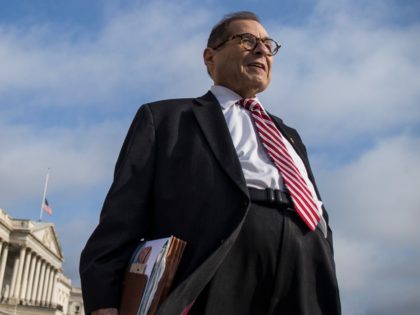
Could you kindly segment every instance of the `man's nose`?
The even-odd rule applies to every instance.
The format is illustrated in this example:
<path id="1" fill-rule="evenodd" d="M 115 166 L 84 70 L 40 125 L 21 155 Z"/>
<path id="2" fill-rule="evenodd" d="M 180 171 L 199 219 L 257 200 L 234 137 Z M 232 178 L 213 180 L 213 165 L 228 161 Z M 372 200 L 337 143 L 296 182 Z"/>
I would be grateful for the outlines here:
<path id="1" fill-rule="evenodd" d="M 260 39 L 257 43 L 257 44 L 253 51 L 254 53 L 259 54 L 269 55 L 270 53 L 270 51 L 266 46 Z"/>

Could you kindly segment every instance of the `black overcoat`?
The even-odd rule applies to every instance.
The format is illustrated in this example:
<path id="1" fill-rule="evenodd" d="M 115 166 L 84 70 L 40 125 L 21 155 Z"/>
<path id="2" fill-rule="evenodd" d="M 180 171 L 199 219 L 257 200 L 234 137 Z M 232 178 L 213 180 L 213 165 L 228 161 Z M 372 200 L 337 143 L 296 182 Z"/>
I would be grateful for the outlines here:
<path id="1" fill-rule="evenodd" d="M 123 273 L 132 252 L 141 238 L 152 239 L 174 235 L 186 241 L 187 246 L 175 280 L 175 287 L 158 311 L 159 315 L 178 315 L 194 300 L 210 279 L 228 252 L 238 233 L 249 207 L 250 201 L 243 173 L 220 106 L 212 93 L 208 92 L 205 96 L 193 99 L 178 99 L 161 101 L 141 106 L 130 128 L 117 161 L 112 185 L 105 200 L 98 225 L 88 241 L 81 255 L 80 270 L 85 310 L 87 314 L 96 309 L 108 307 L 118 307 Z M 310 179 L 316 187 L 305 148 L 296 130 L 286 126 L 280 119 L 272 116 L 282 133 L 291 143 L 304 162 Z M 328 240 L 332 248 L 330 228 Z M 327 214 L 324 209 L 324 216 L 328 222 Z"/>

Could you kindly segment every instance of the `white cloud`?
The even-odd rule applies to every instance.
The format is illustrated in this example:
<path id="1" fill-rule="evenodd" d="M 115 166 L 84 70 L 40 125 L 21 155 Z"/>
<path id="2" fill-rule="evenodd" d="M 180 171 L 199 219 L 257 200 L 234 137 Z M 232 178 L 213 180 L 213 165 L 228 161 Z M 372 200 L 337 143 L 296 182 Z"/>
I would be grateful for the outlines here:
<path id="1" fill-rule="evenodd" d="M 80 286 L 79 272 L 78 270 L 80 254 L 88 238 L 95 227 L 98 218 L 92 218 L 93 214 L 88 212 L 75 217 L 69 218 L 69 220 L 64 223 L 56 225 L 56 228 L 59 235 L 65 259 L 64 262 L 64 267 L 66 275 L 70 277 L 72 280 L 73 285 Z"/>
<path id="2" fill-rule="evenodd" d="M 343 238 L 341 234 L 336 232 L 335 243 L 335 257 L 343 309 L 343 314 L 350 315 L 397 314 L 417 314 L 420 304 L 415 294 L 420 290 L 418 279 L 420 275 L 420 261 L 419 252 L 407 254 L 407 250 L 394 247 L 388 247 L 385 242 L 370 239 L 358 240 L 349 236 Z"/>
<path id="3" fill-rule="evenodd" d="M 324 186 L 325 192 L 336 220 L 337 228 L 357 239 L 371 238 L 380 239 L 389 243 L 403 243 L 410 242 L 414 245 L 415 240 L 420 240 L 420 233 L 417 228 L 416 217 L 420 207 L 420 195 L 418 191 L 418 179 L 420 175 L 420 166 L 418 162 L 420 154 L 420 139 L 411 137 L 407 134 L 396 137 L 383 139 L 373 148 L 358 159 L 347 166 L 320 174 L 320 180 Z"/>
<path id="4" fill-rule="evenodd" d="M 335 243 L 336 261 L 339 281 L 342 291 L 344 314 L 380 314 L 379 310 L 385 311 L 387 307 L 379 308 L 378 301 L 393 310 L 400 309 L 411 309 L 420 304 L 410 295 L 420 290 L 420 284 L 416 280 L 420 275 L 420 251 L 418 247 L 420 233 L 417 227 L 420 199 L 418 191 L 418 179 L 420 175 L 419 157 L 420 153 L 420 138 L 405 134 L 395 137 L 383 139 L 359 158 L 345 166 L 333 169 L 324 164 L 325 169 L 318 174 L 318 180 L 326 205 L 329 210 L 332 226 L 336 236 Z M 414 314 L 410 311 L 406 314 Z"/>
<path id="5" fill-rule="evenodd" d="M 378 249 L 369 241 L 363 243 L 355 241 L 351 239 L 340 238 L 339 234 L 334 237 L 335 249 L 335 259 L 338 272 L 339 283 L 346 292 L 348 291 L 352 292 L 363 289 L 369 284 L 369 276 L 376 267 L 373 258 Z"/>
<path id="6" fill-rule="evenodd" d="M 198 91 L 191 96 L 204 92 L 209 82 L 200 56 L 207 36 L 209 11 L 194 9 L 195 19 L 185 18 L 191 14 L 191 10 L 187 10 L 189 3 L 185 1 L 176 5 L 163 2 L 157 2 L 120 9 L 109 2 L 105 13 L 103 26 L 94 34 L 83 34 L 81 28 L 69 25 L 68 29 L 58 33 L 52 24 L 0 25 L 0 108 L 2 128 L 0 164 L 0 206 L 10 211 L 15 208 L 19 214 L 29 213 L 28 204 L 38 204 L 43 187 L 46 170 L 51 167 L 49 192 L 64 195 L 82 196 L 89 189 L 105 186 L 110 179 L 115 161 L 129 122 L 133 110 L 140 102 L 163 98 L 190 95 L 192 90 Z M 126 97 L 135 104 L 126 103 Z M 74 116 L 67 120 L 67 113 Z M 119 112 L 111 119 L 110 114 Z"/>
<path id="7" fill-rule="evenodd" d="M 268 104 L 274 104 L 272 110 L 285 118 L 303 132 L 308 142 L 318 145 L 331 144 L 337 145 L 345 141 L 351 141 L 358 137 L 370 137 L 388 133 L 396 128 L 416 124 L 420 119 L 420 109 L 417 105 L 420 98 L 420 61 L 419 57 L 420 43 L 417 39 L 420 29 L 420 23 L 397 27 L 378 22 L 365 12 L 358 15 L 352 10 L 346 11 L 346 7 L 333 5 L 327 10 L 318 10 L 308 23 L 301 26 L 283 26 L 275 25 L 272 32 L 283 42 L 283 46 L 276 60 L 273 83 L 267 95 Z M 393 8 L 380 8 L 375 15 L 388 13 Z"/>
<path id="8" fill-rule="evenodd" d="M 11 93 L 24 96 L 17 97 L 17 106 L 40 106 L 71 106 L 114 105 L 116 100 L 121 97 L 121 91 L 127 91 L 131 93 L 146 94 L 153 90 L 157 98 L 168 97 L 172 94 L 191 93 L 191 84 L 196 84 L 196 89 L 200 94 L 203 86 L 207 86 L 207 78 L 201 56 L 205 43 L 208 28 L 209 14 L 203 10 L 194 10 L 195 19 L 185 18 L 188 14 L 183 6 L 160 2 L 131 8 L 125 11 L 109 10 L 104 27 L 94 36 L 85 36 L 81 33 L 74 39 L 74 33 L 82 30 L 69 29 L 67 33 L 56 34 L 52 25 L 32 26 L 23 31 L 18 27 L 14 28 L 10 26 L 0 28 L 0 98 L 9 97 Z"/>
<path id="9" fill-rule="evenodd" d="M 42 130 L 30 126 L 8 125 L 2 125 L 2 138 L 0 138 L 0 146 L 2 150 L 0 157 L 0 186 L 2 206 L 13 204 L 14 200 L 33 198 L 37 196 L 41 199 L 45 175 L 48 168 L 51 167 L 50 192 L 81 191 L 91 188 L 112 177 L 112 167 L 123 138 L 122 130 L 127 130 L 127 122 L 116 122 L 106 122 L 93 126 L 84 126 L 68 128 L 53 127 Z"/>

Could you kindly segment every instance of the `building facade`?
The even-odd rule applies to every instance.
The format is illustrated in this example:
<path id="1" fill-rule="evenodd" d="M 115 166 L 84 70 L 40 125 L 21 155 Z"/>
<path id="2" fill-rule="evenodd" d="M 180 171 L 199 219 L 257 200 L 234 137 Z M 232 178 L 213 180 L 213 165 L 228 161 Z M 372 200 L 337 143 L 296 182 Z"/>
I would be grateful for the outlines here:
<path id="1" fill-rule="evenodd" d="M 62 264 L 64 257 L 53 223 L 39 222 L 11 218 L 4 210 L 0 209 L 0 314 L 32 315 L 43 314 L 66 315 L 84 315 L 83 304 L 80 289 L 72 287 L 70 279 L 63 274 Z"/>

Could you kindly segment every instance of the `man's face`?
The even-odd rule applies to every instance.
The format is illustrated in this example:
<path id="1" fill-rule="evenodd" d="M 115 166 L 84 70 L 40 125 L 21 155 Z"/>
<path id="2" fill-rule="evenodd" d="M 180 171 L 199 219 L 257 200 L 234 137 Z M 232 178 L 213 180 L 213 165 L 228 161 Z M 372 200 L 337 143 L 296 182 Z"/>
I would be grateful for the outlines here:
<path id="1" fill-rule="evenodd" d="M 204 52 L 204 60 L 211 74 L 214 84 L 224 86 L 234 91 L 243 97 L 253 97 L 258 93 L 264 91 L 270 83 L 271 79 L 272 56 L 267 56 L 267 50 L 260 41 L 253 51 L 247 51 L 241 46 L 239 37 L 227 42 L 222 46 L 216 50 L 208 47 Z M 230 23 L 227 37 L 238 34 L 249 33 L 259 38 L 264 38 L 269 36 L 261 24 L 253 20 L 237 20 Z"/>

